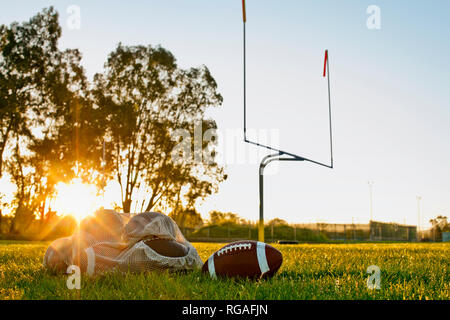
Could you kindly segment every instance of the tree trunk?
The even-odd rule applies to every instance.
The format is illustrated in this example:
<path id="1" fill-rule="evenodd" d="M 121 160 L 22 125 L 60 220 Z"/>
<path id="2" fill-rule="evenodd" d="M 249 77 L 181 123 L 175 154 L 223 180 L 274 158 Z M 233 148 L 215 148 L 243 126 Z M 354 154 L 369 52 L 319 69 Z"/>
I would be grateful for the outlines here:
<path id="1" fill-rule="evenodd" d="M 11 220 L 10 228 L 9 233 L 10 235 L 11 233 L 11 235 L 15 233 L 14 230 L 15 232 L 15 219 L 16 221 L 15 217 L 16 219 L 15 215 Z"/>
<path id="2" fill-rule="evenodd" d="M 131 199 L 127 199 L 122 202 L 123 206 L 123 212 L 126 213 L 130 213 L 131 205 Z"/>
<path id="3" fill-rule="evenodd" d="M 2 138 L 2 141 L 0 147 L 0 178 L 2 177 L 3 171 L 3 154 L 5 150 L 6 144 L 8 140 L 9 135 L 12 128 L 13 121 L 11 120 L 7 128 L 5 133 Z"/>
<path id="4" fill-rule="evenodd" d="M 5 148 L 5 143 L 2 143 L 1 147 L 0 145 L 0 178 L 2 177 L 3 169 L 3 155 Z"/>

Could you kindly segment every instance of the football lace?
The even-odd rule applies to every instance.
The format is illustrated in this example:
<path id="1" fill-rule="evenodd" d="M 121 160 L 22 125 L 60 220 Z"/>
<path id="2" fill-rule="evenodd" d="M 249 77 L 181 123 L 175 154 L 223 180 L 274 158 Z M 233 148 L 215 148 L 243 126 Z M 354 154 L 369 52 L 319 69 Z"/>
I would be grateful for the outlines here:
<path id="1" fill-rule="evenodd" d="M 228 254 L 226 253 L 231 252 L 236 249 L 237 250 L 247 250 L 251 249 L 252 244 L 250 243 L 241 243 L 237 244 L 231 245 L 223 248 L 218 251 L 217 254 L 219 256 L 223 254 Z"/>

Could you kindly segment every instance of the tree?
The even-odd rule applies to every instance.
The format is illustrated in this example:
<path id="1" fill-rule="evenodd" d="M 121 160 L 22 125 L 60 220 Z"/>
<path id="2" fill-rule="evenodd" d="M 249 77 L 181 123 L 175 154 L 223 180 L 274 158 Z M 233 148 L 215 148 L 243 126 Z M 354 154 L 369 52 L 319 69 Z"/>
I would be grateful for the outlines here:
<path id="1" fill-rule="evenodd" d="M 103 74 L 96 74 L 92 86 L 87 80 L 81 64 L 81 54 L 77 49 L 58 50 L 57 43 L 61 33 L 57 13 L 49 7 L 23 24 L 14 23 L 9 26 L 0 26 L 0 178 L 5 168 L 17 188 L 12 206 L 13 216 L 10 229 L 11 233 L 22 233 L 38 216 L 43 225 L 55 215 L 48 204 L 55 195 L 57 182 L 70 182 L 75 176 L 103 188 L 107 179 L 117 179 L 122 189 L 122 209 L 129 213 L 133 203 L 143 211 L 167 207 L 172 215 L 184 223 L 200 224 L 199 216 L 194 209 L 196 202 L 217 190 L 218 184 L 226 178 L 222 168 L 214 160 L 217 141 L 214 131 L 217 127 L 215 121 L 204 116 L 208 108 L 221 105 L 222 97 L 217 91 L 217 85 L 206 66 L 184 70 L 178 67 L 172 53 L 160 47 L 125 47 L 120 45 L 110 54 Z M 198 133 L 200 127 L 200 142 L 190 138 Z M 136 197 L 137 190 L 146 194 L 142 199 Z"/>
<path id="2" fill-rule="evenodd" d="M 105 119 L 105 139 L 110 147 L 107 151 L 113 166 L 108 173 L 116 177 L 122 192 L 122 207 L 124 212 L 130 212 L 133 200 L 138 211 L 149 211 L 155 208 L 170 207 L 176 210 L 183 208 L 192 208 L 196 201 L 216 191 L 218 183 L 226 178 L 221 167 L 215 162 L 193 161 L 193 157 L 201 153 L 208 152 L 214 154 L 217 141 L 203 141 L 194 156 L 181 159 L 184 161 L 174 161 L 173 156 L 181 144 L 190 150 L 194 147 L 194 142 L 188 138 L 193 136 L 195 123 L 200 123 L 204 134 L 208 129 L 216 129 L 216 124 L 213 120 L 205 119 L 205 109 L 222 104 L 222 97 L 217 91 L 217 85 L 206 66 L 185 70 L 178 67 L 174 56 L 163 47 L 141 46 L 127 47 L 119 44 L 115 51 L 110 54 L 105 66 L 105 73 L 95 75 L 93 95 L 95 102 Z M 147 195 L 142 199 L 136 199 L 137 190 Z M 186 135 L 178 135 L 181 129 Z"/>
<path id="3" fill-rule="evenodd" d="M 202 226 L 203 225 L 203 221 L 200 214 L 194 209 L 187 209 L 185 210 L 180 210 L 177 212 L 171 212 L 170 216 L 177 224 L 180 228 L 197 228 Z"/>
<path id="4" fill-rule="evenodd" d="M 449 219 L 445 216 L 440 215 L 435 218 L 436 219 L 431 219 L 430 222 L 432 224 L 432 228 L 431 228 L 433 235 L 434 241 L 438 241 L 442 240 L 442 233 L 445 232 L 450 232 L 450 224 L 447 219 Z"/>
<path id="5" fill-rule="evenodd" d="M 275 218 L 271 220 L 268 223 L 268 225 L 277 226 L 288 226 L 288 223 L 284 220 L 279 218 Z"/>
<path id="6" fill-rule="evenodd" d="M 9 28 L 2 26 L 2 32 L 7 38 L 2 43 L 0 70 L 0 93 L 8 96 L 1 108 L 2 115 L 0 126 L 3 131 L 0 149 L 1 156 L 8 143 L 11 151 L 6 163 L 12 180 L 17 186 L 15 197 L 15 212 L 10 231 L 14 234 L 27 227 L 37 214 L 42 224 L 48 220 L 46 216 L 52 212 L 49 204 L 56 191 L 55 187 L 57 183 L 70 181 L 76 174 L 91 182 L 99 182 L 101 143 L 103 135 L 100 118 L 89 98 L 88 84 L 84 70 L 81 66 L 81 54 L 77 49 L 57 50 L 57 41 L 62 33 L 58 23 L 58 14 L 51 8 L 43 11 L 22 25 L 14 24 Z M 77 173 L 72 169 L 78 168 Z"/>
<path id="7" fill-rule="evenodd" d="M 11 176 L 11 181 L 16 185 L 17 189 L 14 195 L 13 204 L 15 207 L 14 217 L 10 226 L 9 234 L 17 234 L 21 233 L 27 229 L 34 219 L 35 202 L 33 200 L 33 196 L 35 192 L 33 181 L 34 176 L 27 173 L 27 159 L 21 153 L 20 140 L 19 138 L 14 150 L 13 160 L 6 161 L 7 169 Z"/>
<path id="8" fill-rule="evenodd" d="M 43 117 L 46 111 L 48 85 L 47 78 L 41 76 L 52 71 L 58 53 L 57 46 L 57 40 L 60 36 L 61 30 L 58 24 L 58 16 L 52 7 L 38 14 L 23 24 L 13 23 L 10 27 L 0 26 L 0 178 L 4 172 L 5 152 L 10 147 L 9 171 L 11 175 L 11 179 L 16 183 L 17 189 L 15 200 L 16 206 L 14 218 L 11 224 L 11 231 L 16 233 L 19 221 L 24 227 L 29 225 L 33 219 L 33 195 L 35 191 L 29 184 L 34 180 L 30 175 L 30 169 L 25 167 L 29 164 L 26 154 L 28 150 L 23 145 L 29 142 L 33 137 L 32 129 L 38 125 L 42 125 Z"/>
<path id="9" fill-rule="evenodd" d="M 214 210 L 209 213 L 210 217 L 210 223 L 214 225 L 223 224 L 246 224 L 245 220 L 240 218 L 237 214 L 230 212 L 225 213 L 215 210 Z"/>
<path id="10" fill-rule="evenodd" d="M 3 208 L 4 208 L 8 205 L 4 202 L 5 194 L 1 193 L 0 194 L 0 236 L 3 232 L 2 230 L 3 222 Z"/>
<path id="11" fill-rule="evenodd" d="M 3 173 L 4 156 L 9 144 L 18 143 L 19 137 L 32 137 L 31 127 L 42 119 L 41 115 L 45 112 L 45 88 L 48 84 L 46 78 L 42 76 L 52 69 L 57 51 L 57 41 L 61 34 L 61 29 L 58 24 L 58 15 L 52 7 L 44 10 L 23 24 L 13 23 L 8 27 L 4 25 L 0 25 L 0 178 Z"/>
<path id="12" fill-rule="evenodd" d="M 37 213 L 42 224 L 47 220 L 46 215 L 52 212 L 49 204 L 56 191 L 55 187 L 60 182 L 68 182 L 77 175 L 92 183 L 99 182 L 100 155 L 101 151 L 100 142 L 104 132 L 99 129 L 95 113 L 92 109 L 92 103 L 86 96 L 88 91 L 84 71 L 79 64 L 82 57 L 77 50 L 67 50 L 55 56 L 55 65 L 52 71 L 47 74 L 48 86 L 45 90 L 46 99 L 45 104 L 45 113 L 42 117 L 41 124 L 35 127 L 35 131 L 40 133 L 25 137 L 17 135 L 15 151 L 9 162 L 8 170 L 16 186 L 20 186 L 16 194 L 17 208 L 27 208 L 26 212 Z M 79 168 L 75 173 L 74 167 Z M 16 223 L 12 223 L 14 228 Z"/>

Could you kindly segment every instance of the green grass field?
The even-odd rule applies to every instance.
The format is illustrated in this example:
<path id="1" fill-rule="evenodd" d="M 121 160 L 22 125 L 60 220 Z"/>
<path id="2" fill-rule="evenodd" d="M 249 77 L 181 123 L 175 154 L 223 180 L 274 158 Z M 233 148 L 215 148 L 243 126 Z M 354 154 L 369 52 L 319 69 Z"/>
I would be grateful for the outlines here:
<path id="1" fill-rule="evenodd" d="M 52 275 L 43 268 L 41 262 L 48 243 L 38 242 L 16 242 L 0 241 L 0 299 L 446 299 L 450 299 L 450 244 L 310 244 L 275 246 L 283 253 L 284 261 L 279 273 L 271 280 L 258 281 L 234 280 L 213 280 L 198 271 L 185 274 L 166 273 L 122 274 L 112 272 L 90 278 L 86 276 L 82 277 L 81 290 L 69 290 L 66 285 L 67 275 Z M 371 265 L 377 265 L 381 270 L 381 290 L 368 290 L 366 283 L 368 276 L 366 269 Z M 194 243 L 204 261 L 223 244 Z"/>

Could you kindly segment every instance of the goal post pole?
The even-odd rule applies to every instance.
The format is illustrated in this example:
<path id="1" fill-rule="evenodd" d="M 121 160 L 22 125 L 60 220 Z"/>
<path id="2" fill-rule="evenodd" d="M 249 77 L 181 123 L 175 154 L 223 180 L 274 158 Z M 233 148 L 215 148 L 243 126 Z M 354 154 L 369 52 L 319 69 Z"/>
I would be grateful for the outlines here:
<path id="1" fill-rule="evenodd" d="M 258 241 L 265 242 L 264 227 L 264 170 L 268 164 L 274 161 L 305 161 L 306 159 L 299 157 L 289 157 L 285 158 L 286 154 L 280 153 L 277 153 L 265 156 L 262 160 L 259 167 L 259 212 L 258 235 Z"/>

